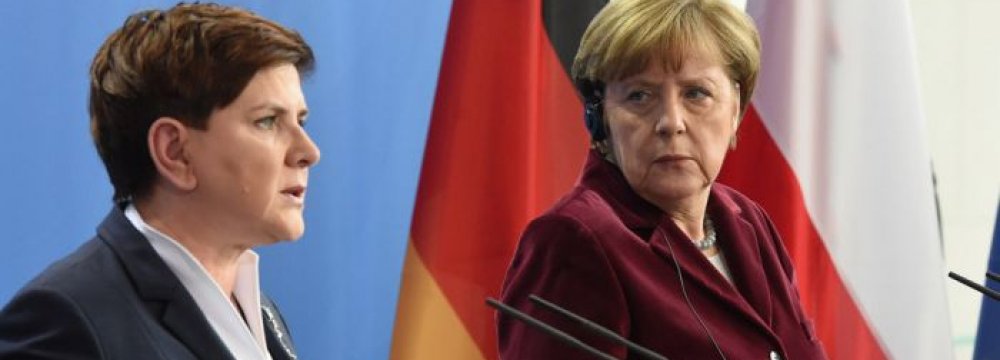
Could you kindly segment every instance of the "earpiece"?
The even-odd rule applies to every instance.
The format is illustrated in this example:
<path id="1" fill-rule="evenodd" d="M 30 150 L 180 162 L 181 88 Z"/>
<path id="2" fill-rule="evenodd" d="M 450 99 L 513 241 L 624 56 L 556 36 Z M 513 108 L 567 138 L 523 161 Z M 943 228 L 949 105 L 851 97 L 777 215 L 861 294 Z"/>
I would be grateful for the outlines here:
<path id="1" fill-rule="evenodd" d="M 593 141 L 604 141 L 607 137 L 603 117 L 603 100 L 604 84 L 598 81 L 581 79 L 576 82 L 578 89 L 583 97 L 584 103 L 584 118 L 585 124 Z"/>
<path id="2" fill-rule="evenodd" d="M 604 130 L 603 115 L 603 105 L 599 102 L 592 102 L 588 101 L 585 105 L 585 123 L 594 141 L 601 141 L 605 139 L 606 135 Z"/>

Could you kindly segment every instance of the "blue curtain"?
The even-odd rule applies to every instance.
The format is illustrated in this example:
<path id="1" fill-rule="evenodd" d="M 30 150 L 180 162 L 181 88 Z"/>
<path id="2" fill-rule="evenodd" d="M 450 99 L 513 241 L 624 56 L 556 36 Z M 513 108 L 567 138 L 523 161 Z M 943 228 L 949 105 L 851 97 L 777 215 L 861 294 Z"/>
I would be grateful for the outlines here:
<path id="1" fill-rule="evenodd" d="M 317 53 L 317 70 L 303 85 L 311 111 L 309 130 L 323 152 L 322 160 L 312 171 L 306 212 L 307 234 L 297 242 L 262 248 L 262 286 L 284 311 L 302 359 L 387 359 L 401 269 L 451 2 L 447 1 L 260 1 L 232 2 L 300 31 Z M 111 188 L 89 136 L 87 107 L 88 63 L 105 37 L 137 9 L 172 7 L 173 1 L 68 1 L 46 0 L 0 2 L 0 43 L 5 47 L 0 62 L 2 117 L 0 135 L 0 221 L 6 233 L 0 237 L 0 304 L 5 304 L 16 290 L 51 262 L 72 251 L 94 234 L 94 228 L 111 207 Z"/>

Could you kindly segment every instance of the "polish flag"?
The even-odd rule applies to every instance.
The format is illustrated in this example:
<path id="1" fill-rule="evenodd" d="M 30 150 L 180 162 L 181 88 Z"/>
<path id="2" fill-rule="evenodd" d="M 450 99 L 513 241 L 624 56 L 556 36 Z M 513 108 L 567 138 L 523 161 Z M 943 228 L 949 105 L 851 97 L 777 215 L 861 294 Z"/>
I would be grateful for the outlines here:
<path id="1" fill-rule="evenodd" d="M 761 32 L 763 50 L 761 75 L 751 108 L 741 126 L 737 150 L 729 155 L 719 181 L 733 186 L 762 205 L 775 222 L 795 265 L 804 308 L 813 317 L 820 338 L 831 359 L 951 359 L 952 351 L 944 284 L 945 279 L 926 129 L 920 105 L 912 28 L 907 0 L 839 0 L 835 1 L 749 0 L 747 8 Z"/>

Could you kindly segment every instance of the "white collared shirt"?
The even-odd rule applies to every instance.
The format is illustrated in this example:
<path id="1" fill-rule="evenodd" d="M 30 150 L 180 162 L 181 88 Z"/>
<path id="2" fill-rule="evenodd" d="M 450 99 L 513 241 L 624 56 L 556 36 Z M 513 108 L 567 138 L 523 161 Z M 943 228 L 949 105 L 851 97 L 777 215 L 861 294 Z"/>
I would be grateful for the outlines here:
<path id="1" fill-rule="evenodd" d="M 230 296 L 226 294 L 196 258 L 178 242 L 149 225 L 143 220 L 132 203 L 125 210 L 125 215 L 136 229 L 146 237 L 154 249 L 181 282 L 193 298 L 215 332 L 236 359 L 256 359 L 271 360 L 266 343 L 261 310 L 258 265 L 259 256 L 253 251 L 249 249 L 239 256 L 233 292 L 233 296 L 243 310 L 243 315 L 230 301 Z"/>

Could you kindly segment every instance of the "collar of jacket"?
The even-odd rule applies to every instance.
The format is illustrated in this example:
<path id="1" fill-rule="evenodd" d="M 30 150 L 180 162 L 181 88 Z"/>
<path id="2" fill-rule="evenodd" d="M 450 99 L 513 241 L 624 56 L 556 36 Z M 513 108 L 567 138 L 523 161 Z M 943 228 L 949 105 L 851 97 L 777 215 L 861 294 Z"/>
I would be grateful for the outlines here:
<path id="1" fill-rule="evenodd" d="M 162 324 L 195 355 L 199 358 L 224 359 L 232 359 L 232 355 L 215 332 L 193 299 L 176 276 L 159 256 L 142 234 L 131 225 L 121 208 L 115 206 L 98 227 L 98 237 L 112 249 L 123 266 L 138 294 L 152 315 L 158 316 Z"/>

